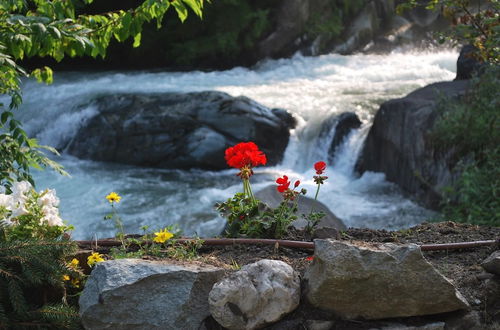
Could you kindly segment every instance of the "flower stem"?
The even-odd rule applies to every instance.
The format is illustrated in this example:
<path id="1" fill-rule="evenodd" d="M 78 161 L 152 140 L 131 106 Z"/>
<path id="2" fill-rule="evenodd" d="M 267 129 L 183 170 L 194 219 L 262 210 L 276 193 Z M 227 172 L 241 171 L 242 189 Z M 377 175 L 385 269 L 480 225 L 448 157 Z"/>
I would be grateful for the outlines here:
<path id="1" fill-rule="evenodd" d="M 319 193 L 320 187 L 321 186 L 318 182 L 317 186 L 316 195 L 315 193 L 314 201 L 317 201 L 317 198 Z M 314 204 L 311 205 L 310 216 L 313 212 L 314 206 Z"/>

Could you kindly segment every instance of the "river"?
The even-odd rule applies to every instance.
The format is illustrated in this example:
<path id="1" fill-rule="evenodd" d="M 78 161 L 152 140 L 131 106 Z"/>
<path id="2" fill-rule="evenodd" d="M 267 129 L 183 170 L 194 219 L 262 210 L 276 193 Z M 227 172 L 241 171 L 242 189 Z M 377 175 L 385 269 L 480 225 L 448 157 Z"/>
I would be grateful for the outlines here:
<path id="1" fill-rule="evenodd" d="M 318 196 L 347 226 L 392 229 L 405 228 L 428 219 L 433 213 L 418 206 L 404 197 L 398 187 L 386 181 L 382 173 L 366 173 L 359 178 L 353 170 L 356 159 L 376 111 L 381 103 L 390 99 L 401 97 L 418 88 L 437 81 L 451 80 L 455 77 L 457 52 L 450 50 L 435 52 L 397 52 L 387 55 L 356 55 L 344 56 L 333 54 L 316 57 L 295 56 L 290 59 L 264 61 L 252 69 L 242 68 L 211 72 L 72 72 L 56 73 L 53 85 L 45 86 L 29 80 L 23 83 L 24 102 L 20 114 L 26 130 L 43 144 L 57 147 L 70 138 L 82 123 L 97 112 L 91 107 L 78 107 L 101 93 L 186 92 L 212 90 L 224 91 L 234 96 L 245 95 L 269 107 L 287 109 L 298 118 L 298 127 L 294 129 L 282 163 L 278 166 L 257 168 L 252 181 L 254 191 L 273 183 L 276 178 L 286 173 L 293 180 L 299 179 L 312 196 L 314 189 L 312 166 L 314 162 L 327 159 L 328 143 L 324 136 L 320 136 L 321 126 L 327 119 L 347 111 L 355 112 L 363 122 L 362 127 L 351 134 L 328 165 L 327 172 L 329 178 Z M 73 237 L 78 239 L 111 237 L 114 233 L 113 224 L 102 219 L 111 209 L 104 197 L 113 190 L 123 197 L 117 208 L 128 233 L 139 233 L 141 226 L 148 225 L 152 231 L 174 223 L 188 235 L 211 236 L 219 233 L 225 222 L 214 211 L 213 204 L 226 199 L 243 188 L 233 169 L 217 172 L 195 170 L 187 171 L 144 168 L 78 159 L 67 155 L 57 158 L 72 176 L 64 177 L 50 171 L 34 172 L 38 189 L 55 188 L 61 201 L 60 210 L 63 218 L 75 226 Z"/>

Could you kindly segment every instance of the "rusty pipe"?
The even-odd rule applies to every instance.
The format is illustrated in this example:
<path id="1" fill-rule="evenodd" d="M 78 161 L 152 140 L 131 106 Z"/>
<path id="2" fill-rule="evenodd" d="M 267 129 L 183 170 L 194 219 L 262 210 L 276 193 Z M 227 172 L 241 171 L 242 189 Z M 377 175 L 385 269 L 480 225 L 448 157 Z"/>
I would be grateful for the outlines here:
<path id="1" fill-rule="evenodd" d="M 208 238 L 203 240 L 203 246 L 222 246 L 239 244 L 246 245 L 253 245 L 260 244 L 294 248 L 308 249 L 313 250 L 314 248 L 314 242 L 295 241 L 289 240 L 267 239 L 228 238 Z M 435 244 L 426 244 L 420 245 L 421 251 L 427 251 L 448 250 L 470 248 L 500 244 L 500 239 L 495 240 L 476 241 L 468 242 L 449 243 Z M 116 240 L 83 240 L 75 242 L 82 248 L 92 246 L 94 245 L 106 247 L 117 246 L 121 245 L 121 242 Z M 177 242 L 185 243 L 195 240 L 188 238 L 176 239 Z M 150 241 L 145 243 L 151 243 Z"/>

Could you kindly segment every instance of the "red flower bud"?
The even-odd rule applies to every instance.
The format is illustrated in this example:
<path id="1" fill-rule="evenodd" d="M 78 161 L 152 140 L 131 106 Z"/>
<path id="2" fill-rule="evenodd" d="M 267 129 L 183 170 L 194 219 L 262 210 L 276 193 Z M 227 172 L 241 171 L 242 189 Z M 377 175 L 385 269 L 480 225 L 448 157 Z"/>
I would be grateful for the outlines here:
<path id="1" fill-rule="evenodd" d="M 294 185 L 294 188 L 296 188 L 300 185 L 300 181 L 298 180 L 297 180 Z"/>

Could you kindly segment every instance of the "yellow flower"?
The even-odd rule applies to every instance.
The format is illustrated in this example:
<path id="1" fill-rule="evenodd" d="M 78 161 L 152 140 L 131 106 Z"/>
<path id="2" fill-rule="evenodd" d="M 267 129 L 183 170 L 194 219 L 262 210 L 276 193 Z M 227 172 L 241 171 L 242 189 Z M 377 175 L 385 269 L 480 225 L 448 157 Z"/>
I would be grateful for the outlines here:
<path id="1" fill-rule="evenodd" d="M 63 275 L 62 277 L 63 281 L 69 281 L 70 280 L 70 276 L 68 275 Z"/>
<path id="2" fill-rule="evenodd" d="M 73 258 L 68 265 L 71 268 L 75 269 L 77 268 L 79 264 L 79 260 L 75 258 Z"/>
<path id="3" fill-rule="evenodd" d="M 93 252 L 87 259 L 87 264 L 91 267 L 96 263 L 104 261 L 103 256 L 97 252 Z"/>
<path id="4" fill-rule="evenodd" d="M 111 203 L 116 203 L 120 202 L 121 198 L 116 192 L 112 192 L 106 196 L 106 199 Z"/>
<path id="5" fill-rule="evenodd" d="M 155 239 L 154 237 L 153 241 L 159 243 L 163 243 L 173 237 L 174 235 L 167 230 L 165 229 L 163 229 L 158 232 L 154 233 L 155 235 Z"/>

